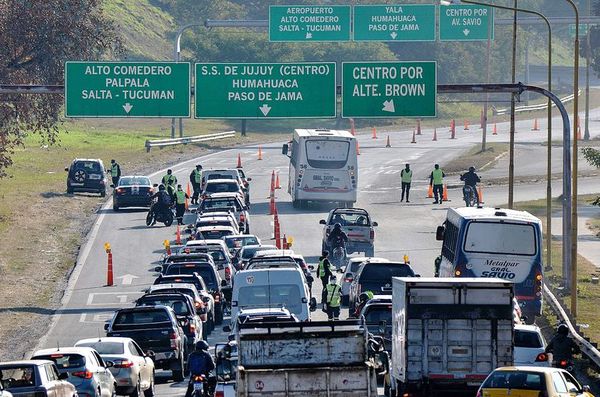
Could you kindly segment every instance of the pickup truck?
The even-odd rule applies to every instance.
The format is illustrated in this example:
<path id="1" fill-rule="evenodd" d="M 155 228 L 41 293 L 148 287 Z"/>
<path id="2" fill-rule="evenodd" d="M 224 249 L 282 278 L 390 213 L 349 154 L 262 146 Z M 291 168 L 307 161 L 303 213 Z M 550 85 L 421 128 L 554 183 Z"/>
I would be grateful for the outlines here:
<path id="1" fill-rule="evenodd" d="M 368 334 L 366 328 L 358 321 L 345 320 L 332 322 L 300 322 L 239 324 L 237 335 L 237 397 L 262 396 L 270 395 L 291 397 L 310 396 L 359 396 L 364 397 L 377 396 L 377 386 L 375 366 L 369 356 L 367 349 Z"/>
<path id="2" fill-rule="evenodd" d="M 185 351 L 186 341 L 186 336 L 178 321 L 174 312 L 170 307 L 159 305 L 154 306 L 142 306 L 118 310 L 105 326 L 107 337 L 128 337 L 136 341 L 140 347 L 152 357 L 157 369 L 172 370 L 173 381 L 183 381 L 186 361 Z"/>
<path id="3" fill-rule="evenodd" d="M 348 255 L 354 252 L 364 252 L 366 257 L 374 257 L 374 237 L 375 239 L 374 227 L 378 226 L 377 222 L 373 222 L 366 210 L 358 208 L 351 209 L 345 208 L 337 208 L 330 211 L 327 220 L 320 220 L 319 223 L 325 226 L 323 230 L 322 251 L 328 250 L 331 254 L 331 248 L 328 243 L 328 238 L 336 223 L 339 223 L 348 237 L 348 241 L 346 244 L 346 251 Z"/>

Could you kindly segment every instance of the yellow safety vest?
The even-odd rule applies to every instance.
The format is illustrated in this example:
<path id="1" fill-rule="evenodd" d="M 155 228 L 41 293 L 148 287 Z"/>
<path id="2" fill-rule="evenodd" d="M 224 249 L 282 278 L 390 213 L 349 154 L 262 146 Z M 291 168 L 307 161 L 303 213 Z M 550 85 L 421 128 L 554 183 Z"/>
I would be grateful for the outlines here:
<path id="1" fill-rule="evenodd" d="M 440 169 L 434 169 L 432 173 L 433 177 L 433 185 L 442 185 L 443 183 L 443 171 Z"/>
<path id="2" fill-rule="evenodd" d="M 118 168 L 119 166 L 115 163 L 116 164 L 112 164 L 111 169 L 111 176 L 114 177 L 118 177 Z"/>
<path id="3" fill-rule="evenodd" d="M 341 289 L 339 285 L 335 284 L 336 285 L 328 284 L 326 288 L 327 292 L 327 305 L 330 307 L 339 307 L 341 303 Z"/>
<path id="4" fill-rule="evenodd" d="M 171 174 L 171 175 L 168 174 L 163 177 L 162 181 L 164 185 L 174 185 L 177 181 L 176 177 L 175 176 Z"/>
<path id="5" fill-rule="evenodd" d="M 177 204 L 185 204 L 186 194 L 185 192 L 181 190 L 177 190 L 176 192 L 176 196 Z"/>
<path id="6" fill-rule="evenodd" d="M 401 172 L 401 181 L 405 183 L 411 183 L 412 177 L 412 170 L 406 171 L 408 170 L 404 169 Z"/>
<path id="7" fill-rule="evenodd" d="M 194 180 L 197 184 L 201 184 L 202 180 L 202 171 L 200 171 L 196 169 L 195 168 L 193 172 L 194 174 Z"/>
<path id="8" fill-rule="evenodd" d="M 326 273 L 326 271 L 324 259 L 323 259 L 321 260 L 320 260 L 318 268 L 318 277 L 321 278 L 325 277 Z"/>

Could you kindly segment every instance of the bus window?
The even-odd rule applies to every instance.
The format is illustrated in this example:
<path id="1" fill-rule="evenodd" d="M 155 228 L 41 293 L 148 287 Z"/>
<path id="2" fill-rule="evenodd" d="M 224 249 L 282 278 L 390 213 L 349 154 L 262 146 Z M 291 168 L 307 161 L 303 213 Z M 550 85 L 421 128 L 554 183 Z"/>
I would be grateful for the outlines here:
<path id="1" fill-rule="evenodd" d="M 309 165 L 314 168 L 329 169 L 339 169 L 346 166 L 350 145 L 349 141 L 329 140 L 306 140 L 306 154 Z"/>
<path id="2" fill-rule="evenodd" d="M 471 222 L 468 226 L 464 246 L 465 252 L 470 252 L 496 254 L 523 255 L 532 256 L 537 253 L 537 245 L 535 229 L 532 225 L 526 224 L 487 222 Z"/>
<path id="3" fill-rule="evenodd" d="M 446 222 L 446 229 L 444 235 L 442 250 L 442 255 L 447 258 L 450 262 L 454 262 L 455 257 L 456 245 L 458 237 L 458 233 L 459 231 L 457 226 L 449 222 Z"/>

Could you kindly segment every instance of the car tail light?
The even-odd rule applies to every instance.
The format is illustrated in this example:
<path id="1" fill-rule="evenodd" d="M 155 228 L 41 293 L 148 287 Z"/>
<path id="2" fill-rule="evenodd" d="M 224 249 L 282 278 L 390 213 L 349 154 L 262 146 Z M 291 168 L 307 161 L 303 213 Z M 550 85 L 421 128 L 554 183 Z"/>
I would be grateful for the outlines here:
<path id="1" fill-rule="evenodd" d="M 124 360 L 116 360 L 114 363 L 114 368 L 130 368 L 134 366 L 134 363 L 131 361 L 126 359 Z"/>
<path id="2" fill-rule="evenodd" d="M 548 361 L 548 355 L 545 353 L 539 353 L 536 357 L 535 361 L 538 362 L 543 362 Z"/>
<path id="3" fill-rule="evenodd" d="M 214 293 L 213 296 L 215 303 L 219 303 L 220 301 L 220 297 L 219 293 Z"/>
<path id="4" fill-rule="evenodd" d="M 370 239 L 373 240 L 374 240 L 374 230 L 370 230 Z"/>
<path id="5" fill-rule="evenodd" d="M 125 189 L 121 188 L 117 188 L 116 191 L 117 194 L 123 194 L 125 193 Z"/>
<path id="6" fill-rule="evenodd" d="M 225 267 L 225 276 L 226 280 L 230 280 L 231 278 L 231 269 L 229 267 Z"/>
<path id="7" fill-rule="evenodd" d="M 215 397 L 224 397 L 224 391 L 216 391 L 215 393 Z"/>
<path id="8" fill-rule="evenodd" d="M 195 333 L 196 329 L 196 328 L 195 324 L 194 324 L 190 322 L 189 327 L 190 333 Z"/>
<path id="9" fill-rule="evenodd" d="M 93 375 L 93 373 L 89 371 L 78 371 L 72 373 L 73 376 L 78 377 L 85 379 L 91 379 Z"/>
<path id="10" fill-rule="evenodd" d="M 178 343 L 177 342 L 178 336 L 175 332 L 171 332 L 169 335 L 169 338 L 171 342 L 171 348 L 175 349 L 178 347 Z"/>
<path id="11" fill-rule="evenodd" d="M 566 368 L 568 364 L 567 360 L 560 360 L 559 365 L 562 368 Z"/>
<path id="12" fill-rule="evenodd" d="M 240 215 L 240 223 L 245 222 L 245 216 L 242 212 Z"/>

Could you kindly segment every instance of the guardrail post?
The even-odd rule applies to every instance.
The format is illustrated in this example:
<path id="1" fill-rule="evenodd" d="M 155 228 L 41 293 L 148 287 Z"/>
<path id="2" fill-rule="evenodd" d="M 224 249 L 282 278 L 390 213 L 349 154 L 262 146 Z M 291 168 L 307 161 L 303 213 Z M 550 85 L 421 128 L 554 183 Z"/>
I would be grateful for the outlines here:
<path id="1" fill-rule="evenodd" d="M 151 145 L 149 140 L 146 140 L 145 144 L 146 152 L 150 152 L 151 148 Z"/>
<path id="2" fill-rule="evenodd" d="M 241 136 L 245 136 L 244 137 L 248 134 L 246 134 L 247 125 L 247 121 L 246 119 L 242 119 L 241 128 Z"/>

